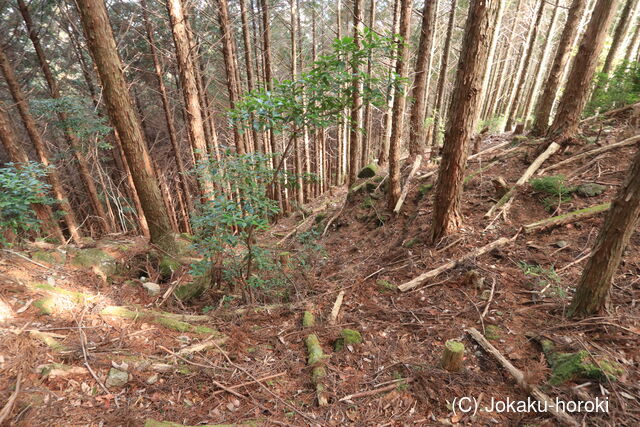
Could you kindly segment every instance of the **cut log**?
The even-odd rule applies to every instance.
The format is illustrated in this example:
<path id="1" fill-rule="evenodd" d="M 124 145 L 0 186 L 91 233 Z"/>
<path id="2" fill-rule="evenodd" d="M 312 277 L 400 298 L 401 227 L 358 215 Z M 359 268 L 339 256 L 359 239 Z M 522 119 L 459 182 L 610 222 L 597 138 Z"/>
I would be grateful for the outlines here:
<path id="1" fill-rule="evenodd" d="M 543 153 L 538 156 L 531 164 L 524 173 L 518 180 L 514 186 L 485 214 L 485 217 L 492 217 L 500 208 L 501 212 L 506 212 L 509 208 L 513 200 L 517 193 L 517 190 L 527 182 L 546 160 L 558 151 L 562 146 L 556 142 L 552 142 Z"/>
<path id="2" fill-rule="evenodd" d="M 326 371 L 323 364 L 324 364 L 325 354 L 324 356 L 318 337 L 314 334 L 308 335 L 305 341 L 308 353 L 308 364 L 312 369 L 312 381 L 315 386 L 318 403 L 319 406 L 325 406 L 329 403 L 325 392 L 325 387 L 323 383 L 323 380 L 326 375 Z"/>
<path id="3" fill-rule="evenodd" d="M 452 340 L 448 340 L 445 344 L 444 350 L 440 365 L 444 369 L 450 372 L 460 372 L 463 367 L 463 361 L 465 349 L 464 344 L 458 341 Z"/>
<path id="4" fill-rule="evenodd" d="M 538 388 L 527 383 L 523 372 L 518 369 L 499 352 L 479 331 L 474 328 L 470 328 L 466 330 L 476 342 L 487 352 L 494 356 L 497 360 L 514 378 L 519 386 L 531 394 L 537 400 L 542 403 L 553 416 L 564 425 L 577 426 L 581 425 L 571 416 L 557 407 L 556 402 Z"/>
<path id="5" fill-rule="evenodd" d="M 640 135 L 636 135 L 619 142 L 602 147 L 586 152 L 573 156 L 564 160 L 539 171 L 537 175 L 541 175 L 546 172 L 587 157 L 594 156 L 599 154 L 613 149 L 622 147 L 632 145 L 640 141 Z"/>
<path id="6" fill-rule="evenodd" d="M 330 315 L 329 322 L 330 325 L 335 325 L 337 321 L 337 319 L 343 300 L 345 293 L 344 291 L 340 291 L 336 298 Z"/>
<path id="7" fill-rule="evenodd" d="M 574 211 L 569 213 L 548 218 L 529 224 L 525 225 L 524 228 L 525 233 L 531 233 L 531 232 L 544 230 L 553 227 L 571 223 L 596 216 L 600 213 L 606 211 L 610 208 L 611 203 L 605 203 Z"/>
<path id="8" fill-rule="evenodd" d="M 517 234 L 510 238 L 503 237 L 471 252 L 456 260 L 451 260 L 435 269 L 429 271 L 397 287 L 400 291 L 405 292 L 414 288 L 425 282 L 427 280 L 436 277 L 440 274 L 451 269 L 467 260 L 475 258 L 514 241 L 518 234 Z"/>
<path id="9" fill-rule="evenodd" d="M 405 183 L 405 185 L 397 202 L 394 208 L 393 213 L 398 214 L 399 213 L 408 193 L 410 186 L 411 181 L 416 172 L 420 166 L 422 159 L 422 155 L 417 155 L 415 159 L 412 167 Z"/>

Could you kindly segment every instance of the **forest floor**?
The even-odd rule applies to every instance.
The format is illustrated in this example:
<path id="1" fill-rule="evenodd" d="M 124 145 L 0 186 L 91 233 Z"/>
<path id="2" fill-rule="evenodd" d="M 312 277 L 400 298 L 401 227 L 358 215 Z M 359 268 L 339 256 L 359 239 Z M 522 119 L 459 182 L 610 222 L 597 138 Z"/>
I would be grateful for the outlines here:
<path id="1" fill-rule="evenodd" d="M 480 399 L 480 408 L 491 407 L 492 400 L 526 400 L 528 395 L 507 371 L 466 332 L 476 327 L 511 363 L 524 372 L 524 381 L 563 401 L 608 399 L 607 413 L 574 413 L 570 415 L 581 425 L 640 425 L 640 235 L 634 235 L 615 279 L 608 315 L 570 322 L 564 315 L 604 215 L 543 231 L 519 234 L 513 243 L 464 262 L 409 291 L 400 293 L 396 286 L 497 239 L 516 235 L 524 224 L 612 200 L 622 181 L 637 144 L 587 157 L 546 174 L 565 174 L 567 187 L 597 182 L 605 191 L 590 198 L 573 193 L 558 205 L 527 185 L 519 191 L 506 219 L 485 219 L 485 214 L 498 198 L 492 179 L 500 176 L 513 185 L 530 163 L 535 141 L 506 134 L 485 137 L 480 150 L 510 142 L 470 162 L 468 174 L 490 165 L 466 184 L 462 204 L 464 227 L 434 246 L 428 244 L 433 177 L 418 179 L 432 169 L 419 170 L 399 216 L 385 210 L 384 183 L 373 193 L 337 191 L 313 202 L 314 219 L 305 221 L 298 216 L 281 220 L 260 243 L 272 247 L 295 227 L 300 229 L 277 249 L 308 254 L 305 267 L 285 270 L 291 280 L 287 296 L 246 306 L 222 297 L 223 289 L 186 306 L 162 296 L 171 284 L 189 279 L 186 269 L 176 274 L 153 297 L 142 285 L 141 274 L 157 282 L 157 273 L 146 264 L 144 240 L 122 236 L 101 240 L 89 249 L 34 247 L 0 253 L 0 403 L 15 397 L 6 425 L 29 426 L 138 426 L 156 420 L 184 424 L 289 425 L 560 425 L 549 413 L 479 411 L 474 414 L 454 410 L 454 400 L 466 397 Z M 582 152 L 619 141 L 639 132 L 628 113 L 592 123 L 583 130 L 583 142 L 551 157 L 543 168 Z M 329 404 L 319 408 L 304 338 L 316 333 L 326 357 L 324 385 Z M 459 339 L 466 347 L 463 371 L 454 374 L 439 367 L 446 340 Z M 544 338 L 554 342 L 556 349 L 580 360 L 562 371 L 552 370 L 540 344 Z M 101 258 L 100 268 L 114 261 L 122 268 L 110 275 L 77 260 L 77 256 L 101 249 L 114 257 Z M 334 352 L 334 342 L 345 327 L 361 332 L 364 341 Z M 588 378 L 581 367 L 612 366 L 610 376 Z M 339 292 L 345 295 L 335 324 L 330 323 L 330 313 Z M 306 309 L 315 315 L 317 325 L 304 329 L 301 320 Z M 412 165 L 406 164 L 404 178 Z"/>

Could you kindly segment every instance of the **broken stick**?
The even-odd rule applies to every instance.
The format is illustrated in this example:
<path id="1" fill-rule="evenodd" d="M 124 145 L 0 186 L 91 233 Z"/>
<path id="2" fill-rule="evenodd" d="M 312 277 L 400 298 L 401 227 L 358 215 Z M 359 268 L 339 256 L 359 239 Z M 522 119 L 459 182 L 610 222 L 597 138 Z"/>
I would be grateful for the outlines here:
<path id="1" fill-rule="evenodd" d="M 418 286 L 427 280 L 436 277 L 440 274 L 451 269 L 460 264 L 470 259 L 475 258 L 514 241 L 518 234 L 517 234 L 510 238 L 503 237 L 471 252 L 456 260 L 452 260 L 409 281 L 397 287 L 400 291 L 405 292 Z"/>
<path id="2" fill-rule="evenodd" d="M 605 203 L 601 204 L 560 215 L 538 221 L 524 226 L 524 232 L 529 233 L 546 229 L 553 227 L 571 223 L 596 216 L 600 213 L 606 211 L 610 208 L 611 203 Z"/>
<path id="3" fill-rule="evenodd" d="M 411 181 L 416 172 L 420 166 L 422 159 L 422 155 L 417 155 L 415 159 L 412 167 L 406 181 L 400 197 L 397 202 L 394 208 L 393 212 L 398 215 L 406 198 L 408 193 Z"/>
<path id="4" fill-rule="evenodd" d="M 345 293 L 344 291 L 340 291 L 336 298 L 330 315 L 329 322 L 330 325 L 335 325 L 337 321 L 337 319 L 343 300 Z"/>
<path id="5" fill-rule="evenodd" d="M 0 425 L 4 425 L 3 424 L 9 416 L 12 410 L 16 400 L 20 392 L 22 374 L 18 373 L 16 380 L 16 384 L 13 392 L 0 412 Z"/>
<path id="6" fill-rule="evenodd" d="M 498 361 L 514 378 L 519 386 L 530 393 L 535 399 L 544 404 L 548 411 L 558 420 L 564 424 L 576 427 L 580 425 L 575 419 L 565 412 L 556 407 L 556 403 L 547 395 L 541 391 L 538 387 L 528 384 L 525 379 L 523 372 L 518 369 L 499 352 L 479 331 L 474 328 L 470 328 L 466 330 L 477 343 L 486 351 L 495 357 Z"/>
<path id="7" fill-rule="evenodd" d="M 494 205 L 491 208 L 485 215 L 485 217 L 492 217 L 500 208 L 501 212 L 506 212 L 510 206 L 517 193 L 518 188 L 525 184 L 541 166 L 544 162 L 561 148 L 561 145 L 555 142 L 552 142 L 543 153 L 538 156 L 531 164 L 524 173 L 518 180 L 514 186 Z"/>
<path id="8" fill-rule="evenodd" d="M 619 142 L 602 147 L 573 156 L 552 165 L 544 169 L 541 169 L 538 173 L 538 175 L 542 175 L 546 172 L 576 161 L 587 157 L 594 156 L 599 154 L 613 149 L 631 145 L 635 144 L 640 141 L 640 135 L 636 135 Z"/>

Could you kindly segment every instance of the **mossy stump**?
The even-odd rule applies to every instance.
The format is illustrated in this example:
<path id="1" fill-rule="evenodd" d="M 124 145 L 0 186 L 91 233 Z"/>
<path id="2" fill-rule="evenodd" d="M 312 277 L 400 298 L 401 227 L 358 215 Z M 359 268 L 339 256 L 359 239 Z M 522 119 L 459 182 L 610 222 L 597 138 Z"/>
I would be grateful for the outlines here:
<path id="1" fill-rule="evenodd" d="M 453 340 L 449 340 L 445 343 L 444 352 L 441 361 L 441 367 L 446 370 L 450 372 L 460 372 L 463 368 L 463 361 L 465 348 L 463 343 Z"/>
<path id="2" fill-rule="evenodd" d="M 309 311 L 305 311 L 303 315 L 302 322 L 302 326 L 306 328 L 315 326 L 315 318 L 313 314 Z"/>
<path id="3" fill-rule="evenodd" d="M 360 170 L 357 176 L 359 178 L 369 178 L 374 177 L 377 173 L 378 169 L 378 165 L 375 163 L 371 163 Z"/>
<path id="4" fill-rule="evenodd" d="M 349 329 L 342 329 L 340 333 L 340 337 L 335 341 L 334 346 L 334 351 L 339 351 L 343 350 L 346 346 L 351 346 L 362 343 L 363 339 L 361 334 L 357 330 Z"/>

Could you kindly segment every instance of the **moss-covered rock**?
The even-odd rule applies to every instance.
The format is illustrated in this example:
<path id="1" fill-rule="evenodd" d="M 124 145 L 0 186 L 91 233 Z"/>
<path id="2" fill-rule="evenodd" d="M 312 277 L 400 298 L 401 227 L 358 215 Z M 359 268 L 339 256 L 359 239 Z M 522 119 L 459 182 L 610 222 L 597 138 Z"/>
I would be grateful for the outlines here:
<path id="1" fill-rule="evenodd" d="M 169 278 L 176 271 L 180 269 L 181 265 L 179 261 L 174 258 L 170 256 L 163 256 L 160 260 L 158 266 L 160 274 L 164 278 Z"/>
<path id="2" fill-rule="evenodd" d="M 36 307 L 41 315 L 50 315 L 54 313 L 56 305 L 54 297 L 44 297 L 46 298 L 39 299 L 33 302 L 33 306 Z"/>
<path id="3" fill-rule="evenodd" d="M 66 254 L 55 250 L 51 251 L 47 251 L 41 250 L 43 251 L 36 251 L 31 254 L 31 258 L 36 261 L 52 265 L 61 265 L 65 264 L 66 260 Z"/>
<path id="4" fill-rule="evenodd" d="M 599 381 L 614 380 L 623 373 L 623 369 L 619 364 L 603 359 L 597 360 L 597 365 L 594 361 L 594 358 L 587 351 L 583 350 L 573 353 L 556 352 L 554 344 L 549 340 L 543 340 L 542 345 L 548 364 L 552 370 L 552 374 L 549 380 L 550 385 L 559 385 L 568 381 L 583 380 L 589 379 Z"/>
<path id="5" fill-rule="evenodd" d="M 305 311 L 303 315 L 302 322 L 303 327 L 311 327 L 315 326 L 315 318 L 313 314 L 309 311 Z"/>
<path id="6" fill-rule="evenodd" d="M 196 277 L 193 281 L 180 286 L 176 288 L 174 294 L 179 300 L 183 301 L 187 301 L 191 299 L 196 298 L 203 294 L 210 286 L 206 282 L 206 277 Z"/>
<path id="7" fill-rule="evenodd" d="M 71 264 L 78 267 L 90 269 L 94 267 L 99 269 L 107 276 L 115 274 L 117 271 L 117 263 L 113 256 L 102 250 L 97 248 L 88 248 L 84 249 L 81 249 L 76 252 L 71 261 Z"/>
<path id="8" fill-rule="evenodd" d="M 359 178 L 369 178 L 374 177 L 377 173 L 378 169 L 378 165 L 375 163 L 371 163 L 360 170 L 357 176 Z"/>
<path id="9" fill-rule="evenodd" d="M 346 346 L 353 346 L 359 344 L 363 342 L 362 336 L 359 331 L 351 329 L 342 329 L 340 333 L 340 337 L 334 342 L 334 347 L 335 351 L 339 351 L 343 350 Z"/>
<path id="10" fill-rule="evenodd" d="M 576 189 L 576 193 L 581 196 L 586 197 L 593 197 L 597 196 L 601 194 L 606 190 L 605 186 L 595 183 L 585 183 L 580 185 Z"/>

